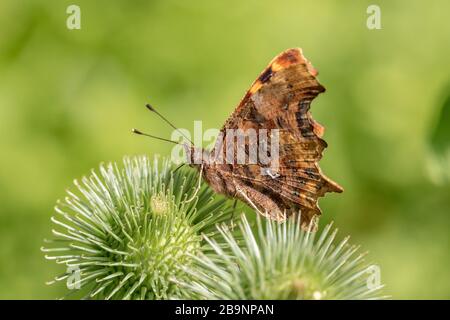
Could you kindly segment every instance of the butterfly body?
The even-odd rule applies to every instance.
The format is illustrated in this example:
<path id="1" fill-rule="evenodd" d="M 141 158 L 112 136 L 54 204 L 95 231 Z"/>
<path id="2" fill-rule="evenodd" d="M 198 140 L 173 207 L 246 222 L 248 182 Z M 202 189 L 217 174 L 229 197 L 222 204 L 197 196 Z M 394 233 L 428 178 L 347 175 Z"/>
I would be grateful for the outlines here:
<path id="1" fill-rule="evenodd" d="M 205 181 L 218 193 L 224 194 L 229 197 L 241 199 L 266 217 L 282 222 L 288 217 L 302 214 L 302 226 L 308 226 L 313 217 L 321 214 L 318 204 L 318 198 L 329 192 L 343 192 L 343 188 L 322 174 L 318 164 L 327 145 L 322 138 L 325 129 L 313 119 L 309 111 L 312 100 L 326 89 L 316 80 L 317 72 L 303 55 L 301 49 L 296 48 L 284 51 L 274 59 L 255 81 L 233 113 L 222 128 L 214 149 L 209 152 L 199 148 L 191 147 L 190 164 L 200 170 Z M 278 156 L 269 163 L 263 163 L 259 160 L 255 163 L 240 163 L 236 157 L 227 162 L 227 147 L 236 153 L 236 145 L 226 146 L 231 142 L 227 138 L 232 130 L 240 130 L 244 132 L 252 130 L 257 134 L 275 129 L 278 133 Z M 253 146 L 248 140 L 242 141 L 246 155 Z M 270 137 L 267 144 L 273 144 L 274 138 Z"/>
<path id="2" fill-rule="evenodd" d="M 202 175 L 203 180 L 218 194 L 222 194 L 230 198 L 236 198 L 246 203 L 255 209 L 261 214 L 269 218 L 280 221 L 284 221 L 286 218 L 286 213 L 279 207 L 274 199 L 257 190 L 249 185 L 250 182 L 244 178 L 236 176 L 234 165 L 230 164 L 215 163 L 209 158 L 206 156 L 210 155 L 208 151 L 202 149 L 198 149 L 193 152 L 202 152 L 204 158 L 200 164 L 198 159 L 196 163 L 191 161 L 191 166 L 197 169 Z M 264 210 L 261 210 L 261 205 L 264 206 Z"/>

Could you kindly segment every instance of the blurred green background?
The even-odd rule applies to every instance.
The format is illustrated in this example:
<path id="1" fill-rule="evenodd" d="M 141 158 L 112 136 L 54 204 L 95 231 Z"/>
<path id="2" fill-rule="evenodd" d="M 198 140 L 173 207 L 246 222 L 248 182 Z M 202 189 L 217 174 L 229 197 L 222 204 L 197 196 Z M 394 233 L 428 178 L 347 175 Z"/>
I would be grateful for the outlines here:
<path id="1" fill-rule="evenodd" d="M 369 251 L 369 260 L 380 265 L 387 293 L 398 299 L 419 298 L 450 298 L 450 186 L 449 182 L 450 100 L 450 28 L 447 16 L 450 6 L 449 1 L 353 1 L 260 1 L 181 1 L 22 1 L 2 0 L 0 4 L 0 245 L 0 298 L 56 298 L 66 290 L 62 287 L 45 286 L 45 282 L 63 270 L 44 260 L 40 249 L 43 238 L 50 236 L 50 219 L 56 199 L 63 197 L 72 180 L 80 177 L 103 161 L 120 161 L 125 154 L 170 154 L 171 145 L 133 136 L 129 128 L 136 127 L 168 138 L 172 131 L 143 107 L 145 102 L 151 102 L 180 127 L 192 129 L 194 120 L 203 120 L 203 128 L 220 127 L 258 74 L 275 55 L 290 47 L 302 47 L 306 56 L 320 72 L 320 81 L 328 90 L 313 102 L 312 116 L 326 127 L 325 138 L 329 144 L 321 164 L 323 171 L 346 189 L 343 194 L 331 194 L 320 200 L 324 214 L 321 224 L 334 220 L 342 235 L 350 234 L 354 243 Z M 371 3 L 381 6 L 381 31 L 366 28 L 367 8 Z M 68 30 L 66 9 L 71 3 L 81 7 L 81 30 Z"/>

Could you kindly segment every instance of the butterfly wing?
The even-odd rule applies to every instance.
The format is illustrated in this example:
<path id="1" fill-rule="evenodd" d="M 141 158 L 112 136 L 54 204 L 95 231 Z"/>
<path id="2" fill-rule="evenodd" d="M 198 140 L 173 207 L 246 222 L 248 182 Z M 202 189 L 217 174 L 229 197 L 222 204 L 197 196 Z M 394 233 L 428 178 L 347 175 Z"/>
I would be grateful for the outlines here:
<path id="1" fill-rule="evenodd" d="M 321 138 L 324 130 L 322 126 L 313 120 L 309 110 L 311 101 L 325 89 L 316 79 L 317 72 L 303 55 L 301 49 L 296 48 L 287 50 L 276 57 L 261 74 L 253 84 L 236 109 L 223 126 L 221 138 L 226 145 L 226 135 L 228 129 L 255 129 L 257 132 L 262 129 L 279 129 L 279 156 L 277 164 L 279 170 L 275 175 L 269 174 L 264 174 L 264 169 L 272 165 L 252 164 L 241 164 L 233 163 L 227 171 L 236 179 L 250 187 L 254 188 L 268 196 L 277 203 L 280 210 L 286 212 L 288 216 L 301 210 L 303 222 L 308 223 L 312 217 L 321 213 L 316 200 L 328 192 L 343 192 L 340 186 L 322 174 L 318 164 L 327 145 L 325 141 Z M 262 211 L 264 211 L 264 204 L 259 204 Z"/>

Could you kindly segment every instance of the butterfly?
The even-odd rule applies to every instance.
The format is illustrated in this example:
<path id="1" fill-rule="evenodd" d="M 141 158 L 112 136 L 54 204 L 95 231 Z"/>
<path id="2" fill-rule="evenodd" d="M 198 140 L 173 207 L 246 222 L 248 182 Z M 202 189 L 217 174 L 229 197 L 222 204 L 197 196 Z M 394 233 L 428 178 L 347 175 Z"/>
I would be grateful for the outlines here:
<path id="1" fill-rule="evenodd" d="M 191 144 L 185 144 L 188 160 L 191 166 L 199 170 L 201 178 L 217 193 L 243 201 L 265 217 L 281 222 L 290 217 L 296 217 L 300 214 L 302 227 L 308 228 L 315 217 L 322 214 L 318 204 L 318 198 L 323 196 L 328 192 L 342 192 L 343 188 L 322 173 L 318 163 L 327 144 L 323 139 L 324 128 L 311 117 L 310 106 L 313 99 L 326 90 L 317 80 L 317 71 L 304 56 L 300 48 L 293 48 L 283 52 L 274 58 L 254 82 L 237 107 L 221 128 L 214 148 L 209 151 L 196 147 Z M 263 164 L 260 160 L 244 163 L 237 161 L 236 152 L 237 146 L 229 143 L 235 138 L 229 139 L 232 132 L 246 132 L 251 130 L 257 134 L 275 129 L 277 133 L 277 156 Z M 246 156 L 254 145 L 249 139 L 240 140 Z M 269 136 L 266 142 L 269 146 L 274 144 L 274 136 Z M 235 155 L 229 162 L 227 153 L 231 149 Z M 149 109 L 156 112 L 149 104 Z"/>

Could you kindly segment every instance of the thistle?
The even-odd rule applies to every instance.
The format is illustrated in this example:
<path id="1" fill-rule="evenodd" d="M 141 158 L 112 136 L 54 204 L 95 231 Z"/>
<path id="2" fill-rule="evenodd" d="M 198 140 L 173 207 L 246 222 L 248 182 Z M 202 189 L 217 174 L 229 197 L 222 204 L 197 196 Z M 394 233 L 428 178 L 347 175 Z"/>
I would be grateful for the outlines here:
<path id="1" fill-rule="evenodd" d="M 177 298 L 200 299 L 370 299 L 385 298 L 380 294 L 382 285 L 370 279 L 372 266 L 365 263 L 357 247 L 348 245 L 348 237 L 336 244 L 336 231 L 327 226 L 316 241 L 316 232 L 301 230 L 300 221 L 290 220 L 281 224 L 257 218 L 252 228 L 243 214 L 240 223 L 236 229 L 233 217 L 234 208 L 223 198 L 217 198 L 207 185 L 199 185 L 198 174 L 191 170 L 174 170 L 166 160 L 160 166 L 156 158 L 153 163 L 146 157 L 124 158 L 123 167 L 116 164 L 100 165 L 99 175 L 93 170 L 90 176 L 75 182 L 76 192 L 68 191 L 68 196 L 55 207 L 57 217 L 52 217 L 54 237 L 42 249 L 46 258 L 64 266 L 66 270 L 49 283 L 65 282 L 70 290 L 68 294 L 79 292 L 89 299 L 166 299 Z"/>
<path id="2" fill-rule="evenodd" d="M 203 255 L 194 257 L 197 267 L 187 266 L 183 269 L 192 276 L 188 282 L 179 282 L 185 288 L 189 298 L 204 299 L 380 299 L 385 298 L 380 293 L 382 287 L 372 272 L 377 270 L 365 263 L 363 259 L 364 254 L 358 254 L 358 247 L 349 245 L 348 237 L 338 243 L 334 241 L 338 230 L 331 231 L 331 225 L 327 226 L 315 242 L 316 232 L 302 230 L 298 221 L 292 219 L 282 224 L 264 221 L 257 217 L 256 228 L 252 229 L 245 216 L 241 216 L 240 227 L 243 239 L 242 243 L 235 238 L 229 228 L 224 225 L 218 228 L 224 242 L 231 251 L 227 252 L 222 249 L 223 245 L 211 238 L 207 240 L 216 253 L 214 257 Z"/>
<path id="3" fill-rule="evenodd" d="M 164 161 L 161 168 L 155 158 L 153 165 L 147 157 L 124 158 L 124 166 L 120 168 L 117 164 L 101 165 L 99 175 L 93 170 L 89 178 L 84 177 L 81 181 L 75 181 L 77 192 L 68 191 L 68 196 L 54 207 L 58 217 L 52 217 L 54 239 L 45 241 L 47 245 L 42 249 L 46 258 L 66 267 L 65 271 L 49 283 L 61 281 L 66 282 L 71 293 L 81 291 L 87 298 L 110 299 L 164 299 L 181 295 L 183 289 L 176 285 L 173 280 L 188 281 L 190 276 L 182 270 L 181 266 L 191 266 L 195 257 L 201 252 L 207 253 L 206 243 L 201 236 L 204 234 L 213 239 L 217 234 L 215 224 L 231 220 L 232 208 L 223 198 L 217 199 L 211 190 L 205 186 L 198 189 L 198 177 L 193 171 L 183 170 L 173 171 L 168 162 Z"/>

